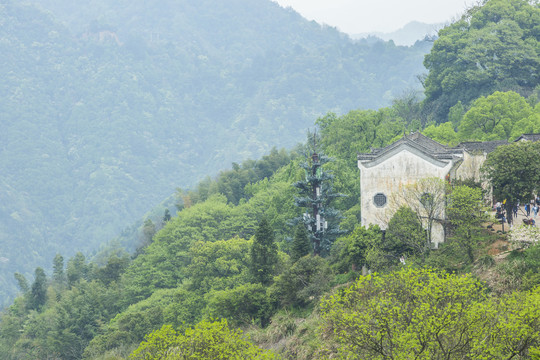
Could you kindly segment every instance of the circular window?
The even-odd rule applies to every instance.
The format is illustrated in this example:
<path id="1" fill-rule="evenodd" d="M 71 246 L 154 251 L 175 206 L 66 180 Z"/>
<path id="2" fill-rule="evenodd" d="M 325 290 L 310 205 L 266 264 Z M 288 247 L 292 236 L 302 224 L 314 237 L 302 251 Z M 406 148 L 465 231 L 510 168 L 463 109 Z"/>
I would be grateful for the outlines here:
<path id="1" fill-rule="evenodd" d="M 374 203 L 377 207 L 381 207 L 385 206 L 387 202 L 387 198 L 385 194 L 381 193 L 377 193 L 374 197 L 373 199 Z"/>

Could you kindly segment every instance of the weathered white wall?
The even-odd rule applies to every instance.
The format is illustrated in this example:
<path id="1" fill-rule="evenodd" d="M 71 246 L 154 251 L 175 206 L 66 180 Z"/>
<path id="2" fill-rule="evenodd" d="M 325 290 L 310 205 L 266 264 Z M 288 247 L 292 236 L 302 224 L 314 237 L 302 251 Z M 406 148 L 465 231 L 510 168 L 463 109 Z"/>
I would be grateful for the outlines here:
<path id="1" fill-rule="evenodd" d="M 379 225 L 382 229 L 386 229 L 389 220 L 397 208 L 390 204 L 393 193 L 405 185 L 414 183 L 424 178 L 433 177 L 444 179 L 452 167 L 452 161 L 441 161 L 430 159 L 424 154 L 415 149 L 405 145 L 397 148 L 393 153 L 371 162 L 367 161 L 359 161 L 358 166 L 360 170 L 361 192 L 361 225 L 366 226 L 373 224 Z M 432 240 L 436 245 L 444 240 L 444 228 L 439 224 L 434 224 L 432 231 Z M 383 207 L 376 207 L 373 198 L 378 192 L 387 195 L 387 204 Z"/>
<path id="2" fill-rule="evenodd" d="M 478 182 L 481 181 L 480 168 L 488 155 L 483 152 L 468 153 L 468 151 L 464 151 L 463 157 L 463 161 L 456 170 L 455 174 L 453 174 L 453 178 L 462 180 L 473 179 Z"/>

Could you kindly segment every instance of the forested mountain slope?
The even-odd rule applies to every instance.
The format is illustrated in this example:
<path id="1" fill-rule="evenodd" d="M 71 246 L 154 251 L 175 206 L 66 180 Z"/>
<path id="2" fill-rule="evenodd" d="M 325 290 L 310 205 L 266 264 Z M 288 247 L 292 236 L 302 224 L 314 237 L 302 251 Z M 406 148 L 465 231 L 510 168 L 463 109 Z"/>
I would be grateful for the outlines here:
<path id="1" fill-rule="evenodd" d="M 423 72 L 422 59 L 432 44 L 419 42 L 415 47 L 397 47 L 390 43 L 356 44 L 334 29 L 306 21 L 296 13 L 267 0 L 222 2 L 206 1 L 162 1 L 157 4 L 144 1 L 41 1 L 26 6 L 18 1 L 4 0 L 0 2 L 0 109 L 0 258 L 1 298 L 14 293 L 13 272 L 18 271 L 30 276 L 32 267 L 45 265 L 56 252 L 71 254 L 77 249 L 86 252 L 114 236 L 179 187 L 191 185 L 204 174 L 214 174 L 232 162 L 260 156 L 271 147 L 291 146 L 302 138 L 313 119 L 331 109 L 340 114 L 356 107 L 375 108 L 388 103 L 405 89 L 419 86 L 415 76 Z"/>
<path id="2" fill-rule="evenodd" d="M 263 158 L 233 163 L 232 168 L 199 182 L 193 189 L 177 191 L 179 211 L 173 218 L 163 216 L 163 227 L 156 233 L 151 222 L 143 228 L 146 242 L 132 254 L 116 249 L 90 259 L 81 253 L 71 256 L 65 248 L 61 254 L 47 258 L 54 270 L 35 269 L 33 277 L 16 274 L 21 295 L 0 314 L 0 359 L 143 359 L 190 354 L 197 358 L 374 359 L 382 358 L 477 359 L 494 358 L 540 359 L 540 233 L 537 227 L 515 225 L 508 234 L 488 208 L 480 184 L 471 179 L 460 181 L 428 178 L 403 189 L 413 191 L 424 184 L 427 191 L 393 213 L 385 233 L 377 226 L 361 227 L 356 153 L 386 146 L 410 131 L 418 131 L 446 145 L 464 141 L 513 140 L 523 133 L 540 133 L 540 88 L 534 75 L 526 86 L 508 92 L 496 77 L 486 77 L 486 88 L 471 88 L 470 94 L 447 87 L 449 79 L 461 78 L 462 70 L 441 58 L 462 59 L 476 48 L 462 21 L 479 24 L 478 32 L 484 34 L 497 23 L 512 23 L 523 14 L 540 17 L 540 5 L 532 0 L 490 0 L 471 9 L 457 25 L 440 32 L 429 58 L 441 60 L 437 67 L 430 69 L 429 79 L 437 79 L 448 93 L 443 102 L 450 106 L 448 116 L 440 116 L 435 98 L 420 99 L 407 95 L 378 110 L 359 109 L 310 119 L 318 131 L 292 150 L 272 150 Z M 540 142 L 519 142 L 499 147 L 489 154 L 482 171 L 494 186 L 493 194 L 502 199 L 532 199 L 540 177 Z M 435 200 L 424 201 L 437 185 L 440 209 L 444 209 L 447 237 L 438 249 L 433 249 L 422 223 Z M 115 148 L 123 149 L 114 167 L 99 167 L 107 175 L 131 169 L 124 163 L 140 145 L 127 148 L 117 127 L 112 135 L 103 130 L 110 153 L 96 162 L 101 166 L 113 158 Z M 123 57 L 110 27 L 108 35 L 113 42 L 108 49 L 97 36 L 87 47 L 120 63 Z M 314 257 L 315 229 L 337 229 L 337 224 L 344 234 L 324 230 L 330 249 Z M 538 22 L 524 22 L 522 32 L 537 34 L 526 40 L 532 49 L 540 49 Z M 507 56 L 499 58 L 498 65 L 519 76 L 520 63 Z M 138 113 L 134 110 L 122 125 L 137 134 Z M 115 178 L 89 174 L 102 186 L 110 186 Z M 135 179 L 156 164 L 143 162 L 131 178 Z M 499 54 L 510 42 L 503 34 L 493 50 Z M 172 120 L 162 131 L 181 133 Z M 314 203 L 329 226 L 311 213 Z M 40 158 L 44 163 L 53 153 L 51 144 Z M 74 50 L 86 41 L 72 35 Z M 15 183 L 8 188 L 11 201 L 16 201 Z M 143 134 L 149 142 L 156 130 L 149 127 Z M 95 159 L 81 150 L 74 159 Z M 252 344 L 240 335 L 240 328 L 250 333 Z M 52 23 L 43 17 L 32 29 Z M 371 276 L 361 276 L 364 265 L 373 271 Z M 32 52 L 35 46 L 18 47 L 18 51 Z M 26 205 L 29 212 L 37 207 L 29 199 Z M 27 214 L 11 213 L 13 222 Z M 48 137 L 32 136 L 41 145 Z M 106 96 L 117 95 L 112 84 Z M 455 42 L 465 47 L 442 48 Z M 48 136 L 56 134 L 45 123 Z M 98 151 L 81 140 L 87 150 Z M 294 226 L 294 221 L 304 221 L 304 226 Z M 58 57 L 49 57 L 59 68 Z M 540 56 L 529 59 L 538 65 Z M 212 133 L 219 145 L 219 133 Z M 75 130 L 80 122 L 71 123 Z M 21 86 L 21 91 L 34 88 Z"/>

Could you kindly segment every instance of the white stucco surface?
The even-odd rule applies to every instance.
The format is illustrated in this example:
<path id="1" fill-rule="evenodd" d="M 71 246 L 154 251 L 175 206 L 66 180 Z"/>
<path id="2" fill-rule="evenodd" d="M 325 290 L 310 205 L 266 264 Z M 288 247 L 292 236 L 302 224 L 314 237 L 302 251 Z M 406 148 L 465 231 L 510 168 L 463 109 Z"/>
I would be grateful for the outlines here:
<path id="1" fill-rule="evenodd" d="M 442 161 L 431 158 L 424 153 L 406 144 L 402 144 L 391 152 L 371 161 L 358 161 L 358 166 L 360 170 L 361 194 L 361 225 L 366 226 L 373 224 L 379 225 L 384 231 L 387 227 L 388 222 L 396 208 L 395 204 L 390 204 L 393 194 L 405 185 L 417 182 L 421 179 L 432 177 L 444 179 L 454 164 L 453 160 Z M 444 229 L 440 224 L 434 223 L 432 231 L 432 240 L 436 245 L 444 240 Z M 387 198 L 387 205 L 380 207 L 376 206 L 374 202 L 374 196 L 379 193 L 385 194 Z"/>

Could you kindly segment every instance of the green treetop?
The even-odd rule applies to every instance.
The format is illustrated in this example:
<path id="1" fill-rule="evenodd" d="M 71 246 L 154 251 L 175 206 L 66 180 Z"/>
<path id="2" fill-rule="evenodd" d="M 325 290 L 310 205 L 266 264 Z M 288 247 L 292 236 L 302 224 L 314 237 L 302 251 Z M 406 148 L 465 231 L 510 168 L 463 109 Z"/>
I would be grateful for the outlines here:
<path id="1" fill-rule="evenodd" d="M 523 95 L 528 95 L 540 82 L 540 60 L 538 28 L 540 21 L 540 6 L 533 1 L 521 0 L 487 0 L 482 5 L 473 7 L 466 12 L 460 20 L 441 30 L 430 53 L 425 57 L 424 64 L 429 71 L 424 83 L 426 99 L 424 104 L 433 110 L 438 122 L 446 121 L 449 109 L 459 101 L 467 105 L 480 96 L 490 94 L 497 90 L 501 91 L 514 90 Z"/>
<path id="2" fill-rule="evenodd" d="M 524 141 L 498 147 L 496 150 L 489 154 L 481 169 L 487 180 L 489 180 L 493 188 L 493 195 L 495 199 L 501 201 L 506 200 L 505 204 L 507 211 L 508 221 L 512 223 L 512 210 L 519 200 L 524 203 L 533 198 L 533 192 L 537 191 L 540 180 L 540 142 L 526 142 Z"/>
<path id="3" fill-rule="evenodd" d="M 251 261 L 251 273 L 255 281 L 264 285 L 268 285 L 272 280 L 275 266 L 278 260 L 277 246 L 274 241 L 274 236 L 273 231 L 266 217 L 263 217 L 256 231 L 250 253 Z"/>

